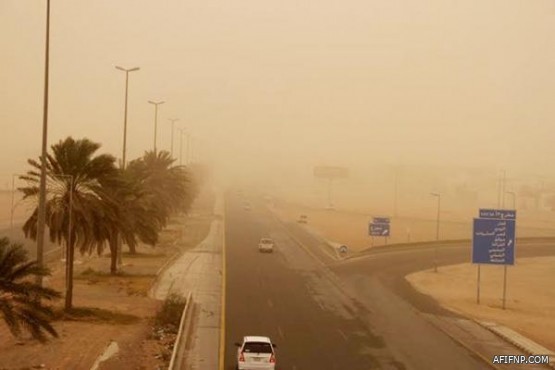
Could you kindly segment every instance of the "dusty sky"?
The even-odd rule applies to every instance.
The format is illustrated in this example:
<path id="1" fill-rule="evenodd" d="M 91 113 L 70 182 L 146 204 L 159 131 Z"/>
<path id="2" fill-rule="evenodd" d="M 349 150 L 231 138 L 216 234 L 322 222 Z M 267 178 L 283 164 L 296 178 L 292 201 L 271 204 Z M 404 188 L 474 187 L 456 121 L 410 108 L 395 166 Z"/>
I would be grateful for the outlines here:
<path id="1" fill-rule="evenodd" d="M 551 0 L 391 0 L 301 1 L 219 0 L 187 1 L 105 0 L 52 0 L 50 144 L 70 135 L 102 142 L 104 150 L 121 157 L 122 142 L 124 75 L 113 66 L 141 66 L 141 70 L 130 75 L 128 158 L 134 158 L 153 145 L 153 107 L 146 103 L 150 99 L 166 100 L 159 113 L 159 148 L 170 148 L 170 117 L 179 117 L 178 126 L 188 128 L 197 139 L 200 157 L 210 157 L 235 169 L 240 164 L 247 173 L 263 166 L 296 166 L 303 169 L 315 164 L 330 164 L 354 167 L 372 164 L 443 164 L 484 165 L 516 171 L 530 168 L 547 176 L 553 176 L 555 152 L 555 2 Z M 1 188 L 12 174 L 26 169 L 25 159 L 39 155 L 41 134 L 45 8 L 43 0 L 0 0 L 0 123 L 3 135 L 0 166 Z"/>

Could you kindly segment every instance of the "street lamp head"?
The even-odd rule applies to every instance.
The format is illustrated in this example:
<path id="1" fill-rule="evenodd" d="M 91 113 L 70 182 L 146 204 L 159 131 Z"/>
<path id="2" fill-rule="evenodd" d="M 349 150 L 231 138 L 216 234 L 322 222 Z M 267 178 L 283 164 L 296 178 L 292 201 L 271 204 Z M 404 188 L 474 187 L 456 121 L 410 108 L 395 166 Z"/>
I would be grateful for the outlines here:
<path id="1" fill-rule="evenodd" d="M 131 72 L 135 71 L 140 70 L 140 67 L 136 67 L 128 69 L 125 68 L 120 66 L 115 66 L 116 69 L 126 72 Z"/>
<path id="2" fill-rule="evenodd" d="M 149 100 L 148 103 L 155 105 L 159 105 L 165 103 L 165 101 L 161 101 L 157 102 Z"/>
<path id="3" fill-rule="evenodd" d="M 430 195 L 439 197 L 440 195 L 440 193 L 436 193 L 432 192 L 431 194 L 430 192 Z"/>

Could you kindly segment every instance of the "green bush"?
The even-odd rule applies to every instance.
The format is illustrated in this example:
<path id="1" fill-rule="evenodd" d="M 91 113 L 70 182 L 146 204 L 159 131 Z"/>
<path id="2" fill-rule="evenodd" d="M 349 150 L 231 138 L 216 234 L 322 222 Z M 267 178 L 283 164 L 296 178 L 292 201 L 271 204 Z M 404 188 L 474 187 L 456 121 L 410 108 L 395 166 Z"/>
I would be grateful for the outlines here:
<path id="1" fill-rule="evenodd" d="M 185 307 L 186 303 L 186 298 L 178 294 L 172 293 L 166 297 L 162 306 L 158 311 L 155 317 L 155 323 L 156 327 L 163 328 L 172 329 L 176 334 L 178 329 L 183 311 Z"/>

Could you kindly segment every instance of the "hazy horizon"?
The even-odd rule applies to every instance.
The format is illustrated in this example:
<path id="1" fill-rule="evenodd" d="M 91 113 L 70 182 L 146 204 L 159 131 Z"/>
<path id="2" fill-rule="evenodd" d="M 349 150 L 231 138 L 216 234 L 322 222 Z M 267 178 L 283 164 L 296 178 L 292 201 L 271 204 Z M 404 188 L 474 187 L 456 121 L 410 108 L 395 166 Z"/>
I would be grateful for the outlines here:
<path id="1" fill-rule="evenodd" d="M 218 1 L 154 3 L 142 0 L 88 1 L 52 0 L 49 145 L 70 135 L 76 138 L 86 137 L 103 144 L 101 151 L 121 157 L 123 120 L 124 74 L 113 66 L 140 67 L 141 71 L 130 73 L 128 139 L 129 160 L 152 148 L 154 110 L 147 100 L 167 100 L 160 108 L 158 123 L 158 149 L 170 150 L 170 118 L 180 118 L 175 127 L 186 127 L 192 134 L 196 157 L 203 160 L 209 159 L 230 171 L 254 175 L 263 168 L 290 169 L 294 172 L 319 164 L 340 165 L 356 169 L 391 165 L 484 167 L 516 173 L 534 173 L 554 178 L 550 160 L 555 157 L 552 96 L 555 89 L 555 51 L 551 46 L 555 29 L 555 4 L 550 1 L 488 1 L 445 2 L 441 0 L 372 2 L 355 0 L 344 3 L 283 1 L 272 5 L 251 0 L 235 3 Z M 45 4 L 28 0 L 5 0 L 0 3 L 0 45 L 3 51 L 0 68 L 0 119 L 4 133 L 3 159 L 0 163 L 3 184 L 15 173 L 27 169 L 26 159 L 39 156 L 42 115 Z M 179 143 L 177 131 L 173 150 L 178 152 Z"/>

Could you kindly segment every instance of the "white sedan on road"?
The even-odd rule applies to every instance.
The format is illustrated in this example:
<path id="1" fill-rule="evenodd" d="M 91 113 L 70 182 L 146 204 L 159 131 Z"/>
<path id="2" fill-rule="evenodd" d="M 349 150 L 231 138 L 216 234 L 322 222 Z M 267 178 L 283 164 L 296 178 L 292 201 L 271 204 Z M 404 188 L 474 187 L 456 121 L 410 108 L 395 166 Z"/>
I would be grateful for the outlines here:
<path id="1" fill-rule="evenodd" d="M 268 238 L 262 238 L 259 243 L 258 246 L 259 252 L 267 252 L 272 253 L 274 248 L 274 243 L 272 239 Z"/>
<path id="2" fill-rule="evenodd" d="M 276 345 L 271 342 L 270 338 L 262 336 L 244 336 L 242 343 L 238 342 L 234 344 L 238 347 L 237 354 L 237 370 L 275 370 L 276 362 L 276 355 L 275 351 Z"/>

